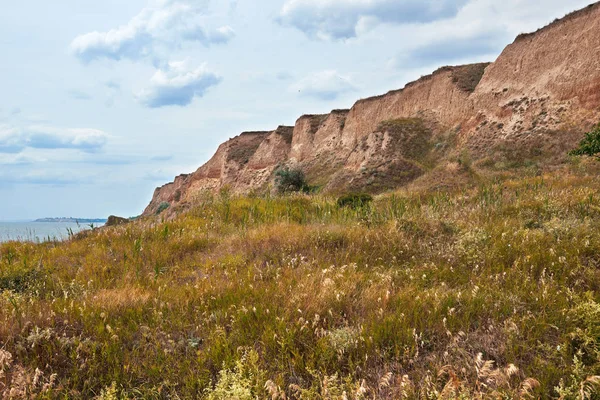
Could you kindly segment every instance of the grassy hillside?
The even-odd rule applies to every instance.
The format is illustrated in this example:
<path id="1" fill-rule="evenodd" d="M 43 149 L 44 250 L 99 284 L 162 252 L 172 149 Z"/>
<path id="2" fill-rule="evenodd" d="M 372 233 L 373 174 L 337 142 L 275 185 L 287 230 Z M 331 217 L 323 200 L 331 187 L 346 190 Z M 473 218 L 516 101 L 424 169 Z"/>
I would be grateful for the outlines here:
<path id="1" fill-rule="evenodd" d="M 9 243 L 0 246 L 0 398 L 82 399 L 95 398 L 160 399 L 406 399 L 535 398 L 594 399 L 600 368 L 600 171 L 596 161 L 585 161 L 544 176 L 486 184 L 453 192 L 391 194 L 378 197 L 368 208 L 338 208 L 335 199 L 320 197 L 251 198 L 205 197 L 192 211 L 168 221 L 149 219 L 119 227 L 97 230 L 62 243 Z"/>

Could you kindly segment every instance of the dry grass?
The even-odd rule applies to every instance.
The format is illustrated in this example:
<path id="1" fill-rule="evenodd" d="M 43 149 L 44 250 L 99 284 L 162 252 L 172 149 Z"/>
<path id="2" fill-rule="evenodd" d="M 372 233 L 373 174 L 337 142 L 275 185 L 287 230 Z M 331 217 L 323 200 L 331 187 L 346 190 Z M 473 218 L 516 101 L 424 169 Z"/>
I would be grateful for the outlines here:
<path id="1" fill-rule="evenodd" d="M 106 289 L 100 290 L 89 300 L 95 305 L 111 310 L 124 309 L 143 306 L 150 301 L 151 295 L 149 292 L 139 288 L 135 288 L 127 287 L 128 288 L 110 289 Z"/>
<path id="2" fill-rule="evenodd" d="M 511 399 L 528 398 L 597 399 L 600 365 L 600 185 L 597 162 L 581 162 L 544 176 L 500 181 L 469 188 L 435 192 L 400 192 L 378 196 L 371 206 L 354 210 L 335 206 L 335 198 L 302 196 L 278 198 L 205 198 L 191 210 L 168 222 L 153 218 L 118 227 L 97 230 L 64 243 L 8 243 L 0 246 L 0 392 L 45 399 L 133 398 L 146 399 L 401 399 Z"/>

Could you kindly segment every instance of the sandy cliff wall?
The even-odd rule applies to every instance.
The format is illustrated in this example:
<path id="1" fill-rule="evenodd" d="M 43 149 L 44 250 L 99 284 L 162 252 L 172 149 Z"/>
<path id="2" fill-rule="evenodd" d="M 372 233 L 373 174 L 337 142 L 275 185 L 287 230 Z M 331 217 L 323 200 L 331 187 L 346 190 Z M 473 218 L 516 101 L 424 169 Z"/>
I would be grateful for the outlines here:
<path id="1" fill-rule="evenodd" d="M 586 131 L 599 120 L 600 92 L 600 6 L 596 3 L 551 24 L 534 33 L 521 35 L 505 49 L 496 61 L 489 66 L 471 98 L 477 112 L 469 118 L 464 130 L 464 138 L 474 150 L 481 152 L 501 146 L 520 146 L 555 147 L 555 152 L 563 151 L 580 138 L 582 131 Z"/>
<path id="2" fill-rule="evenodd" d="M 413 117 L 425 112 L 443 126 L 452 127 L 459 124 L 473 113 L 473 105 L 469 98 L 473 90 L 481 78 L 488 64 L 476 64 L 466 66 L 441 68 L 432 74 L 407 85 L 404 89 L 390 92 L 385 95 L 358 101 L 351 110 L 348 116 L 343 134 L 343 142 L 345 146 L 354 147 L 361 138 L 373 132 L 380 122 L 391 119 Z"/>
<path id="3" fill-rule="evenodd" d="M 506 48 L 494 63 L 441 68 L 432 74 L 384 95 L 358 101 L 350 110 L 336 110 L 324 115 L 308 115 L 300 117 L 294 127 L 281 127 L 274 131 L 245 133 L 221 145 L 214 157 L 194 173 L 177 177 L 174 182 L 157 189 L 145 214 L 153 214 L 163 201 L 175 205 L 193 201 L 193 197 L 206 190 L 216 190 L 226 185 L 239 194 L 253 190 L 267 190 L 278 167 L 286 165 L 303 169 L 312 183 L 323 186 L 327 190 L 341 191 L 351 189 L 383 190 L 405 184 L 449 161 L 449 154 L 468 150 L 476 160 L 501 154 L 505 157 L 543 157 L 558 162 L 592 124 L 600 119 L 600 3 L 596 3 L 530 34 L 522 35 Z"/>
<path id="4" fill-rule="evenodd" d="M 244 132 L 238 136 L 220 145 L 214 156 L 194 173 L 177 177 L 174 182 L 156 189 L 151 202 L 144 211 L 143 215 L 150 215 L 156 212 L 162 203 L 167 203 L 171 206 L 193 202 L 195 197 L 203 191 L 214 191 L 235 181 L 235 177 L 244 170 L 263 142 L 272 132 Z"/>
<path id="5" fill-rule="evenodd" d="M 288 160 L 291 147 L 294 127 L 280 126 L 263 140 L 254 154 L 250 159 L 246 167 L 239 173 L 230 175 L 225 182 L 230 185 L 235 193 L 243 193 L 255 190 L 264 190 L 268 187 L 270 180 L 276 168 L 284 163 Z"/>

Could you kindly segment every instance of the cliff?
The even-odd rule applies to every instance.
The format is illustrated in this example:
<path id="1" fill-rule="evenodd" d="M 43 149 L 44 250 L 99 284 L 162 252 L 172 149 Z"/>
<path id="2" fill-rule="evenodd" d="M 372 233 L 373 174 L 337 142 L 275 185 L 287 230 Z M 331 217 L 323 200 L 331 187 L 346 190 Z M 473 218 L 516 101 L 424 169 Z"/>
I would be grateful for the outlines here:
<path id="1" fill-rule="evenodd" d="M 274 131 L 244 133 L 221 145 L 214 156 L 194 173 L 177 177 L 174 182 L 157 189 L 144 214 L 153 214 L 163 202 L 172 205 L 189 204 L 204 191 L 214 191 L 227 186 L 235 193 L 270 190 L 276 168 L 287 166 L 303 169 L 310 183 L 331 192 L 362 190 L 377 192 L 409 184 L 420 179 L 435 187 L 446 176 L 455 179 L 460 176 L 459 156 L 467 153 L 478 167 L 494 169 L 533 163 L 545 167 L 564 161 L 564 155 L 600 117 L 600 29 L 600 3 L 595 3 L 533 33 L 520 35 L 493 63 L 440 68 L 432 74 L 384 95 L 358 101 L 350 110 L 335 110 L 325 115 L 306 115 L 299 118 L 294 127 L 280 127 Z"/>

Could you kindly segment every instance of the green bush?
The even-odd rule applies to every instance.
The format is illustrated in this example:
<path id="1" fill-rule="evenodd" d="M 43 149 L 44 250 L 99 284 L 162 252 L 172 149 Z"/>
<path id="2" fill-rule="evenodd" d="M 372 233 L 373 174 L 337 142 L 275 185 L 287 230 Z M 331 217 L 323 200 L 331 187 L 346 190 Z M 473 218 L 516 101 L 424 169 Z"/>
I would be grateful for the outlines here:
<path id="1" fill-rule="evenodd" d="M 107 220 L 106 224 L 104 225 L 108 227 L 112 226 L 115 226 L 127 224 L 131 222 L 129 219 L 111 215 Z"/>
<path id="2" fill-rule="evenodd" d="M 352 193 L 340 197 L 337 201 L 337 204 L 339 208 L 345 207 L 349 207 L 355 209 L 360 208 L 367 205 L 373 201 L 373 197 L 371 195 L 364 193 Z"/>
<path id="3" fill-rule="evenodd" d="M 600 124 L 598 124 L 591 132 L 587 133 L 584 139 L 580 142 L 579 147 L 571 151 L 569 154 L 575 156 L 580 156 L 584 155 L 591 156 L 597 156 L 600 152 Z"/>
<path id="4" fill-rule="evenodd" d="M 158 215 L 165 211 L 166 210 L 170 207 L 170 204 L 167 202 L 162 202 L 159 206 L 156 211 L 156 215 Z"/>
<path id="5" fill-rule="evenodd" d="M 307 183 L 303 172 L 299 169 L 281 168 L 275 172 L 275 185 L 278 192 L 281 193 L 304 192 L 307 193 L 311 191 L 310 187 Z"/>
<path id="6" fill-rule="evenodd" d="M 10 291 L 16 293 L 24 293 L 42 279 L 39 272 L 35 270 L 16 270 L 1 274 L 0 277 L 0 293 L 4 291 Z"/>

